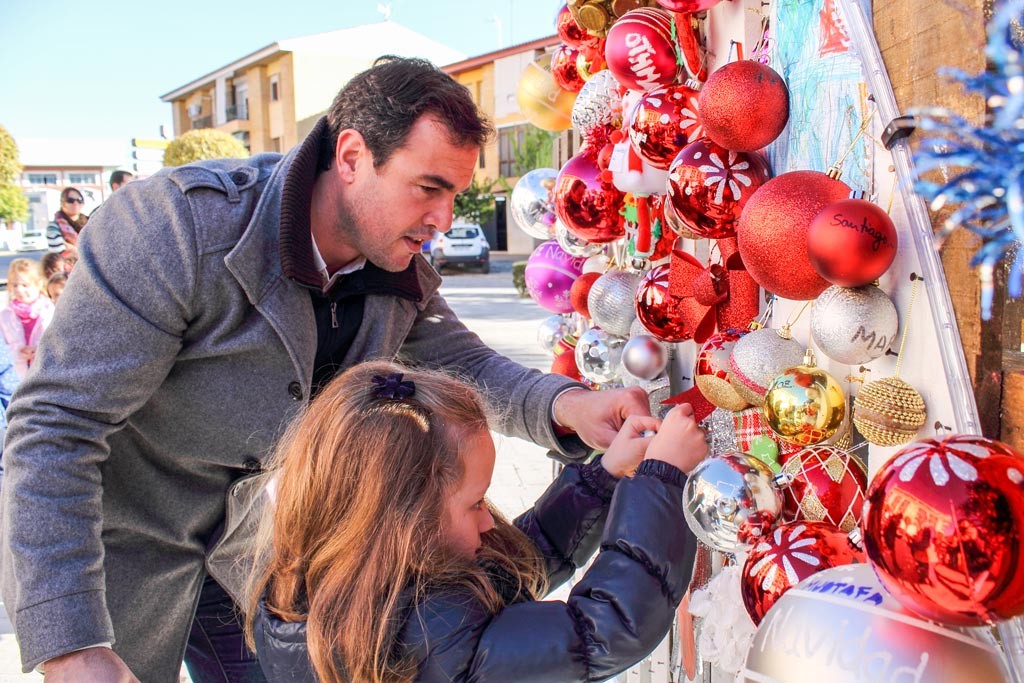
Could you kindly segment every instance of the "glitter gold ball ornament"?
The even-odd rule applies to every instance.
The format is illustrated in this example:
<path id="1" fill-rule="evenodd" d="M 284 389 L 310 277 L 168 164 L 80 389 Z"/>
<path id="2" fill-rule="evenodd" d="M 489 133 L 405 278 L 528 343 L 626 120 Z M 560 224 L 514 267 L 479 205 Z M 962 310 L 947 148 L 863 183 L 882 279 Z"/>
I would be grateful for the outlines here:
<path id="1" fill-rule="evenodd" d="M 786 521 L 806 520 L 827 522 L 846 532 L 852 531 L 858 524 L 864 503 L 867 486 L 867 472 L 861 461 L 844 450 L 831 446 L 812 446 L 783 457 L 781 476 L 776 479 L 782 491 L 784 504 L 782 518 Z"/>
<path id="2" fill-rule="evenodd" d="M 620 270 L 613 270 L 599 277 L 591 286 L 588 296 L 588 309 L 594 324 L 610 334 L 625 338 L 629 333 L 630 327 L 636 316 L 633 304 L 640 281 L 640 275 Z"/>
<path id="3" fill-rule="evenodd" d="M 651 336 L 644 335 L 630 338 L 624 346 L 622 354 L 622 361 L 624 369 L 633 376 L 648 381 L 655 379 L 663 372 L 668 362 L 668 353 L 666 347 Z"/>
<path id="4" fill-rule="evenodd" d="M 839 382 L 827 372 L 816 366 L 813 352 L 807 351 L 803 364 L 787 369 L 773 381 L 765 395 L 764 413 L 768 426 L 785 441 L 802 446 L 815 445 L 833 436 L 842 424 L 846 413 L 846 396 Z"/>
<path id="5" fill-rule="evenodd" d="M 737 235 L 740 254 L 750 276 L 765 289 L 787 299 L 798 300 L 812 300 L 831 284 L 820 276 L 811 263 L 808 253 L 807 231 L 811 222 L 825 206 L 848 196 L 850 189 L 846 184 L 817 171 L 792 171 L 778 176 L 764 183 L 746 202 L 737 225 Z"/>
<path id="6" fill-rule="evenodd" d="M 864 384 L 854 401 L 853 420 L 855 426 L 868 442 L 882 446 L 896 446 L 908 443 L 915 438 L 919 429 L 925 424 L 927 412 L 923 397 L 911 386 L 897 377 L 889 377 Z"/>
<path id="7" fill-rule="evenodd" d="M 694 381 L 706 398 L 717 407 L 736 412 L 745 408 L 750 404 L 739 395 L 729 379 L 729 361 L 732 350 L 738 340 L 748 332 L 744 330 L 729 329 L 715 334 L 706 340 L 698 352 L 694 372 Z"/>
<path id="8" fill-rule="evenodd" d="M 731 352 L 729 364 L 729 378 L 740 397 L 755 406 L 763 406 L 765 394 L 773 380 L 785 369 L 799 364 L 803 359 L 805 350 L 802 346 L 790 338 L 786 332 L 768 328 L 764 328 L 749 333 L 737 341 Z"/>
<path id="9" fill-rule="evenodd" d="M 622 350 L 626 342 L 625 338 L 611 334 L 599 328 L 594 327 L 581 334 L 575 346 L 575 358 L 580 374 L 589 381 L 599 384 L 618 380 L 621 376 L 621 358 Z"/>
<path id="10" fill-rule="evenodd" d="M 893 342 L 898 330 L 898 315 L 892 300 L 879 287 L 869 286 L 850 288 L 832 286 L 825 290 L 812 304 L 810 328 L 813 339 L 822 353 L 833 360 L 850 365 L 866 363 L 883 355 Z"/>
<path id="11" fill-rule="evenodd" d="M 519 109 L 529 122 L 541 129 L 551 132 L 559 132 L 571 128 L 571 115 L 576 93 L 562 89 L 555 81 L 551 71 L 551 54 L 546 54 L 529 64 L 523 72 L 517 85 L 516 94 Z"/>
<path id="12" fill-rule="evenodd" d="M 712 73 L 701 92 L 700 99 L 701 116 L 706 136 L 726 149 L 739 152 L 755 151 L 764 147 L 777 138 L 787 124 L 789 116 L 789 91 L 782 77 L 768 66 L 752 60 L 740 60 L 723 65 Z"/>

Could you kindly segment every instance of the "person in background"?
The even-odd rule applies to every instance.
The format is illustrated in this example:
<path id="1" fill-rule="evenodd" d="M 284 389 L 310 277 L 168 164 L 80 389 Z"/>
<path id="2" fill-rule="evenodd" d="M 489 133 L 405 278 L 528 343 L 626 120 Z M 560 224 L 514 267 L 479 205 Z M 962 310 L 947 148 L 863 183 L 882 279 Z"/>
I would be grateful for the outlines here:
<path id="1" fill-rule="evenodd" d="M 62 253 L 69 247 L 76 247 L 78 240 L 78 236 L 88 221 L 88 216 L 83 213 L 84 201 L 84 196 L 76 187 L 65 187 L 60 196 L 61 208 L 56 213 L 53 221 L 47 226 L 46 233 L 49 252 Z"/>
<path id="2" fill-rule="evenodd" d="M 134 180 L 134 176 L 131 172 L 122 170 L 116 170 L 111 173 L 109 180 L 109 183 L 112 193 L 117 192 L 121 187 Z"/>
<path id="3" fill-rule="evenodd" d="M 304 681 L 373 683 L 531 681 L 590 682 L 614 676 L 647 655 L 667 633 L 690 577 L 697 544 L 683 517 L 683 488 L 687 473 L 707 455 L 707 444 L 690 405 L 677 406 L 662 420 L 650 416 L 630 415 L 604 454 L 587 465 L 569 464 L 532 507 L 510 524 L 486 501 L 496 459 L 484 401 L 473 388 L 449 376 L 377 361 L 350 368 L 331 383 L 287 429 L 265 480 L 271 497 L 256 553 L 265 569 L 252 580 L 247 628 L 269 683 Z M 549 589 L 567 580 L 599 547 L 603 549 L 565 601 L 540 601 Z"/>
<path id="4" fill-rule="evenodd" d="M 40 264 L 43 271 L 43 275 L 47 280 L 56 273 L 65 273 L 70 269 L 67 265 L 63 254 L 55 252 L 50 252 L 43 255 L 40 260 Z"/>
<path id="5" fill-rule="evenodd" d="M 38 261 L 18 257 L 9 264 L 7 288 L 10 301 L 7 307 L 0 311 L 0 327 L 20 378 L 24 378 L 35 356 L 36 349 L 43 332 L 51 320 L 54 308 L 50 299 L 43 295 L 45 281 Z"/>
<path id="6" fill-rule="evenodd" d="M 68 277 L 67 273 L 63 271 L 59 271 L 50 275 L 47 281 L 46 291 L 52 302 L 56 305 L 58 299 L 65 288 Z"/>

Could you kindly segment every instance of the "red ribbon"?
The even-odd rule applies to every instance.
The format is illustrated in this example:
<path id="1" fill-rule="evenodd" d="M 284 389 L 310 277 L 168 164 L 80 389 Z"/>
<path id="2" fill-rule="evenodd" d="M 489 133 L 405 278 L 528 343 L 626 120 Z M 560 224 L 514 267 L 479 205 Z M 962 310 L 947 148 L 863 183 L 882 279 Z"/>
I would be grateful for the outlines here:
<path id="1" fill-rule="evenodd" d="M 673 248 L 670 266 L 668 294 L 674 301 L 674 311 L 693 332 L 693 338 L 698 343 L 702 343 L 718 329 L 723 330 L 730 328 L 744 329 L 757 316 L 759 309 L 759 286 L 748 273 L 740 256 L 735 238 L 717 240 L 722 257 L 722 265 L 714 264 L 707 266 L 677 246 Z"/>

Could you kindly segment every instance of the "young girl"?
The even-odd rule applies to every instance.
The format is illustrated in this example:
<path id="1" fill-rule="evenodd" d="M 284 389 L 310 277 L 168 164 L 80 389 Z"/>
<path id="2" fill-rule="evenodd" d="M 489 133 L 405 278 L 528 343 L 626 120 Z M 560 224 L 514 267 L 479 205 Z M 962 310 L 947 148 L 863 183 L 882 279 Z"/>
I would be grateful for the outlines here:
<path id="1" fill-rule="evenodd" d="M 247 633 L 269 681 L 382 682 L 413 681 L 592 681 L 614 676 L 647 655 L 665 635 L 689 580 L 696 543 L 683 517 L 682 492 L 685 474 L 706 455 L 706 443 L 688 405 L 675 409 L 664 419 L 630 417 L 604 456 L 591 464 L 567 466 L 531 509 L 509 524 L 485 500 L 496 457 L 482 400 L 474 389 L 447 376 L 376 362 L 354 367 L 332 381 L 288 429 L 270 471 L 274 503 L 247 619 Z M 601 543 L 602 551 L 566 601 L 538 601 L 548 589 L 566 581 Z"/>
<path id="2" fill-rule="evenodd" d="M 54 272 L 47 280 L 46 289 L 47 287 L 47 294 L 53 304 L 56 304 L 66 285 L 68 277 L 66 272 Z"/>
<path id="3" fill-rule="evenodd" d="M 9 266 L 7 288 L 9 300 L 8 306 L 0 312 L 0 327 L 13 359 L 18 376 L 23 379 L 33 359 L 40 338 L 45 328 L 49 325 L 54 309 L 52 302 L 41 293 L 44 283 L 42 272 L 38 262 L 23 257 L 12 260 Z"/>

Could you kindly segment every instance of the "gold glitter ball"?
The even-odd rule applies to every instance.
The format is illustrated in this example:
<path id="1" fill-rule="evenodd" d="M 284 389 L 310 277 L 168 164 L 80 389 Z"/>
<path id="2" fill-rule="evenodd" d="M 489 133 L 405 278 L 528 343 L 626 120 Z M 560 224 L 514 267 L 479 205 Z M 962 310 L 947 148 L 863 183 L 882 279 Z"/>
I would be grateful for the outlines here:
<path id="1" fill-rule="evenodd" d="M 908 443 L 915 438 L 920 427 L 925 424 L 927 412 L 923 397 L 910 385 L 895 377 L 890 377 L 868 383 L 862 388 L 855 401 L 853 416 L 853 423 L 867 441 L 875 445 L 888 446 L 895 446 Z"/>

